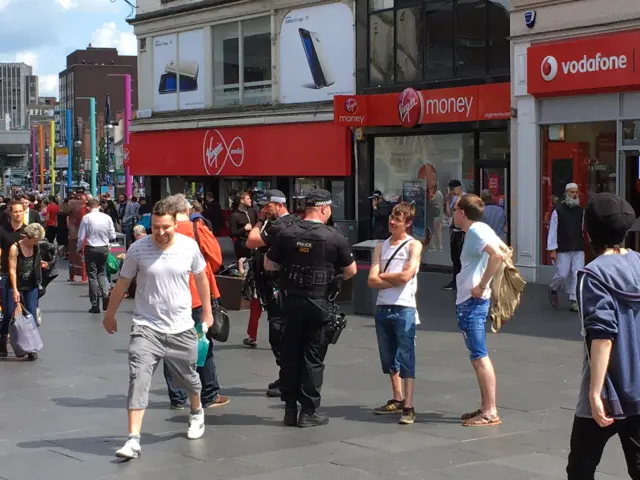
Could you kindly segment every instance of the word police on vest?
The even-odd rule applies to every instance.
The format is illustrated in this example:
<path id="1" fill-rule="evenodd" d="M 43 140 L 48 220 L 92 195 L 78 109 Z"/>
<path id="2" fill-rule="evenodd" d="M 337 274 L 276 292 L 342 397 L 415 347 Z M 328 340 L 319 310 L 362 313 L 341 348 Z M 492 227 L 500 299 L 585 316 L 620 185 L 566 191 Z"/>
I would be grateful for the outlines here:
<path id="1" fill-rule="evenodd" d="M 312 243 L 308 242 L 304 242 L 298 241 L 297 243 L 296 241 L 296 246 L 300 252 L 304 253 L 308 253 L 312 248 Z"/>

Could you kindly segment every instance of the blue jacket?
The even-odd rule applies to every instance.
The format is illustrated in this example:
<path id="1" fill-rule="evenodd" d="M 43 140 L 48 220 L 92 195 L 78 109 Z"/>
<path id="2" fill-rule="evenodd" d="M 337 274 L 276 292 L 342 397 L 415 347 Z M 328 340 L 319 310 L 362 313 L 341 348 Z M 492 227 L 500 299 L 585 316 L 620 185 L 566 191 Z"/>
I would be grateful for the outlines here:
<path id="1" fill-rule="evenodd" d="M 583 323 L 583 334 L 589 349 L 593 339 L 609 339 L 613 341 L 609 365 L 602 394 L 609 415 L 616 419 L 640 414 L 640 255 L 632 250 L 625 254 L 601 255 L 587 265 L 579 275 L 578 290 L 578 297 Z M 591 417 L 589 398 L 590 368 L 586 348 L 582 381 L 576 415 L 580 417 Z"/>

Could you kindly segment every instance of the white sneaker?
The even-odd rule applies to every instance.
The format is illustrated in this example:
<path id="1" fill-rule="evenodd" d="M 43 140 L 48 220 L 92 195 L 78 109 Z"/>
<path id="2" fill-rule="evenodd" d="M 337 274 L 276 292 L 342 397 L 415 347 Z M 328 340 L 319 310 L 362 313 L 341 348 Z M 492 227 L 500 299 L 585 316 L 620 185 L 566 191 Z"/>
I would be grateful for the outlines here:
<path id="1" fill-rule="evenodd" d="M 36 311 L 36 323 L 38 327 L 40 327 L 42 323 L 41 312 L 40 308 L 38 307 Z"/>
<path id="2" fill-rule="evenodd" d="M 141 450 L 140 442 L 139 438 L 130 437 L 124 445 L 123 447 L 116 451 L 116 457 L 120 458 L 129 459 L 133 459 L 138 458 L 141 454 L 142 448 Z"/>
<path id="3" fill-rule="evenodd" d="M 187 439 L 196 439 L 200 438 L 204 434 L 205 428 L 205 416 L 202 407 L 198 413 L 191 413 L 189 416 L 189 425 L 187 433 Z"/>

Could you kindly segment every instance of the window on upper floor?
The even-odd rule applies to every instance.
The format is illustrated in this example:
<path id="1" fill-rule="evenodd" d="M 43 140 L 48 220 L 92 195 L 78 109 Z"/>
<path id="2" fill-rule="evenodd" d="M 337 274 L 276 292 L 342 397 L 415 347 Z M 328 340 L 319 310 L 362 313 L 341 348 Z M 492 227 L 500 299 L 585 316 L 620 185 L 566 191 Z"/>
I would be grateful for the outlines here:
<path id="1" fill-rule="evenodd" d="M 250 105 L 271 103 L 272 76 L 271 71 L 271 17 L 261 17 L 248 20 L 215 26 L 213 28 L 213 71 L 214 107 L 221 107 L 237 105 Z"/>
<path id="2" fill-rule="evenodd" d="M 434 81 L 456 78 L 469 78 L 492 74 L 508 73 L 510 61 L 509 22 L 509 0 L 369 0 L 369 30 L 368 39 L 369 61 L 369 83 L 373 85 L 414 83 L 420 81 Z"/>

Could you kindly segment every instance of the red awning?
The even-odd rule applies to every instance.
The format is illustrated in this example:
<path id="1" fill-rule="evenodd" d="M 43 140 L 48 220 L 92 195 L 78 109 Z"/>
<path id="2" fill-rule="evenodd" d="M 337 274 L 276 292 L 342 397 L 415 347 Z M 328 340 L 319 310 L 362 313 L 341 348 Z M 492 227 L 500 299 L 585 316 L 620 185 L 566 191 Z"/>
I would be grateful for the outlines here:
<path id="1" fill-rule="evenodd" d="M 130 167 L 133 175 L 180 176 L 230 176 L 237 177 L 280 176 L 349 176 L 351 172 L 351 154 L 349 129 L 329 122 L 320 122 L 221 128 L 139 132 L 133 133 L 125 152 L 126 165 Z"/>

